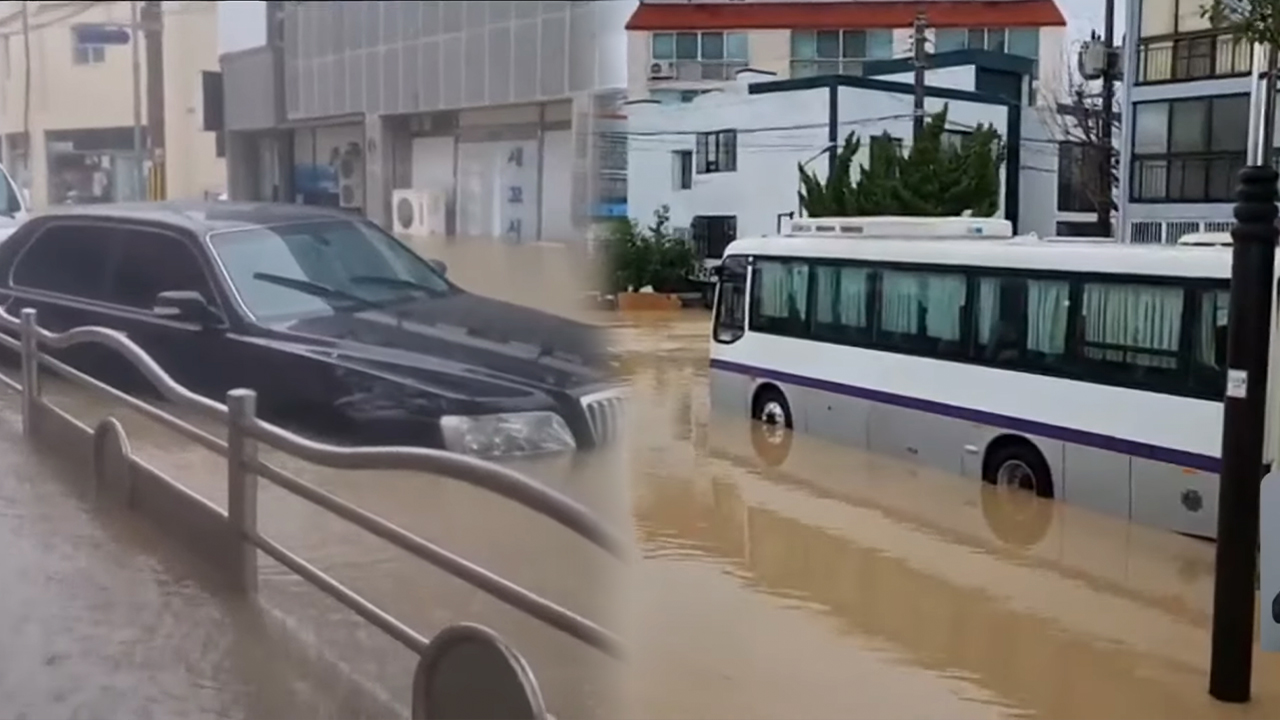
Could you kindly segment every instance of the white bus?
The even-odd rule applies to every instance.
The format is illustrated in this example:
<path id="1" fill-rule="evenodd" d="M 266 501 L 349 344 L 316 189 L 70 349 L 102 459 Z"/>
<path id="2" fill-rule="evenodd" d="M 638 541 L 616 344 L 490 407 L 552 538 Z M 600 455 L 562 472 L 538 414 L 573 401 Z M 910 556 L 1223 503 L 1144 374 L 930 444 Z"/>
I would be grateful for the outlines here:
<path id="1" fill-rule="evenodd" d="M 813 218 L 794 221 L 785 236 L 736 240 L 726 250 L 716 297 L 711 355 L 712 407 L 997 484 L 1018 487 L 1160 528 L 1207 538 L 1215 537 L 1230 259 L 1228 236 L 1188 238 L 1199 245 L 1157 246 L 1049 241 L 1013 237 L 1008 221 L 967 218 Z M 1269 459 L 1276 439 L 1268 433 Z"/>

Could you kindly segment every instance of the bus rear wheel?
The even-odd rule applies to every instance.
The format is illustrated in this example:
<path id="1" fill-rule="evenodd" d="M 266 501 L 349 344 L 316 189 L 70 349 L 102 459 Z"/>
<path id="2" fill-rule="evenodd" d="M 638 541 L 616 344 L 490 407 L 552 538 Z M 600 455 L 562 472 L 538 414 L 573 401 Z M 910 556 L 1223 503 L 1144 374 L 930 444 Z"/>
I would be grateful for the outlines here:
<path id="1" fill-rule="evenodd" d="M 1034 493 L 1041 498 L 1054 498 L 1054 493 L 1051 472 L 1039 450 L 1029 443 L 1024 441 L 1007 443 L 994 449 L 984 464 L 983 479 L 988 483 L 1002 488 L 1026 490 Z"/>
<path id="2" fill-rule="evenodd" d="M 987 486 L 982 488 L 981 507 L 987 525 L 997 539 L 1008 545 L 1025 549 L 1036 546 L 1046 538 L 1052 525 L 1054 514 L 1053 504 L 1045 500 L 1054 498 L 1051 472 L 1041 453 L 1034 445 L 1022 439 L 1008 439 L 994 446 L 984 462 L 983 479 Z"/>

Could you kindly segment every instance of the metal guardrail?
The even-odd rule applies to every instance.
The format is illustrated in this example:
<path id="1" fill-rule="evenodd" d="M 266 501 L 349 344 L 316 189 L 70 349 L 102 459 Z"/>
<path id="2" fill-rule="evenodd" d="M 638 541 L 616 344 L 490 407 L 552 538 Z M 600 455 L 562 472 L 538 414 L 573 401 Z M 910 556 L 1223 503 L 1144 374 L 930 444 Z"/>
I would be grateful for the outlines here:
<path id="1" fill-rule="evenodd" d="M 23 433 L 32 438 L 37 405 L 50 408 L 40 392 L 40 368 L 45 368 L 77 385 L 101 393 L 228 460 L 226 513 L 204 501 L 229 523 L 239 546 L 233 562 L 236 584 L 244 593 L 255 594 L 258 582 L 257 550 L 262 551 L 405 646 L 425 662 L 431 641 L 336 580 L 262 534 L 257 527 L 257 482 L 260 477 L 396 546 L 505 603 L 613 657 L 623 657 L 620 638 L 599 625 L 293 475 L 258 459 L 259 442 L 316 465 L 345 470 L 411 470 L 438 475 L 492 492 L 551 519 L 619 559 L 626 558 L 628 543 L 585 507 L 519 473 L 490 462 L 445 451 L 410 447 L 342 447 L 311 441 L 257 417 L 257 393 L 250 389 L 231 389 L 223 404 L 196 394 L 175 381 L 157 362 L 123 333 L 103 327 L 81 327 L 57 334 L 38 327 L 35 309 L 23 309 L 18 319 L 0 309 L 0 329 L 17 333 L 19 341 L 0 333 L 0 345 L 21 353 L 20 383 L 0 374 L 0 383 L 22 394 Z M 111 347 L 138 369 L 170 402 L 227 425 L 226 442 L 160 409 L 122 392 L 42 352 L 41 347 L 63 349 L 88 343 Z M 109 417 L 95 432 L 95 451 L 99 453 L 105 424 L 120 432 L 118 423 Z M 419 717 L 419 693 L 415 689 L 414 718 Z M 192 494 L 170 478 L 162 478 L 182 492 Z"/>

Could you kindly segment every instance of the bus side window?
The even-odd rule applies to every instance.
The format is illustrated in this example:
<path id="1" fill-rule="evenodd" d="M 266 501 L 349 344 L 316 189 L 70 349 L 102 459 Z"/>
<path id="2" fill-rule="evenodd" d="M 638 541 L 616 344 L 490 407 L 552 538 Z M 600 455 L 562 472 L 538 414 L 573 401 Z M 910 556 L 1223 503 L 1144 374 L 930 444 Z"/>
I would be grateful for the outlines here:
<path id="1" fill-rule="evenodd" d="M 1194 334 L 1192 342 L 1191 382 L 1196 389 L 1211 396 L 1220 396 L 1225 390 L 1227 325 L 1228 317 L 1229 290 L 1195 290 L 1193 311 L 1194 323 Z"/>
<path id="2" fill-rule="evenodd" d="M 1002 365 L 1051 366 L 1057 364 L 1065 353 L 1070 287 L 1067 281 L 1001 277 L 979 277 L 976 318 L 975 355 L 978 360 Z"/>
<path id="3" fill-rule="evenodd" d="M 1136 383 L 1143 386 L 1169 386 L 1181 379 L 1185 386 L 1185 358 L 1180 351 L 1184 295 L 1182 287 L 1143 283 L 1084 282 L 1082 286 L 1082 305 L 1078 313 L 1083 323 L 1083 338 L 1077 349 L 1081 373 L 1102 382 Z"/>
<path id="4" fill-rule="evenodd" d="M 810 266 L 807 262 L 791 260 L 767 259 L 758 259 L 752 276 L 752 289 L 750 321 L 752 331 L 795 337 L 807 336 L 808 291 Z"/>
<path id="5" fill-rule="evenodd" d="M 717 343 L 733 343 L 745 334 L 746 314 L 746 270 L 722 266 L 714 312 L 713 337 Z"/>

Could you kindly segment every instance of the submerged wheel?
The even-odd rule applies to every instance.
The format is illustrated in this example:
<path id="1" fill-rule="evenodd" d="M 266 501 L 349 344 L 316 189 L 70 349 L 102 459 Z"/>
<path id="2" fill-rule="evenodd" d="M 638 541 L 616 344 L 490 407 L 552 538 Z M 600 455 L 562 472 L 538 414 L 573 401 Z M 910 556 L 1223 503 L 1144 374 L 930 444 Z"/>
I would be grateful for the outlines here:
<path id="1" fill-rule="evenodd" d="M 1000 541 L 1020 548 L 1029 548 L 1041 542 L 1047 535 L 1053 521 L 1054 508 L 1050 501 L 1054 498 L 1053 482 L 1049 466 L 1038 449 L 1024 439 L 999 444 L 990 451 L 983 466 L 982 511 L 989 528 Z"/>
<path id="2" fill-rule="evenodd" d="M 767 465 L 774 467 L 782 464 L 789 455 L 792 442 L 793 418 L 791 409 L 784 393 L 777 386 L 767 385 L 757 391 L 752 403 L 752 415 L 751 440 L 758 457 Z"/>
<path id="3" fill-rule="evenodd" d="M 1042 498 L 1054 498 L 1054 493 L 1051 472 L 1046 461 L 1038 449 L 1027 441 L 1006 443 L 993 449 L 984 463 L 983 480 L 1000 488 L 1017 489 L 1029 491 Z"/>

